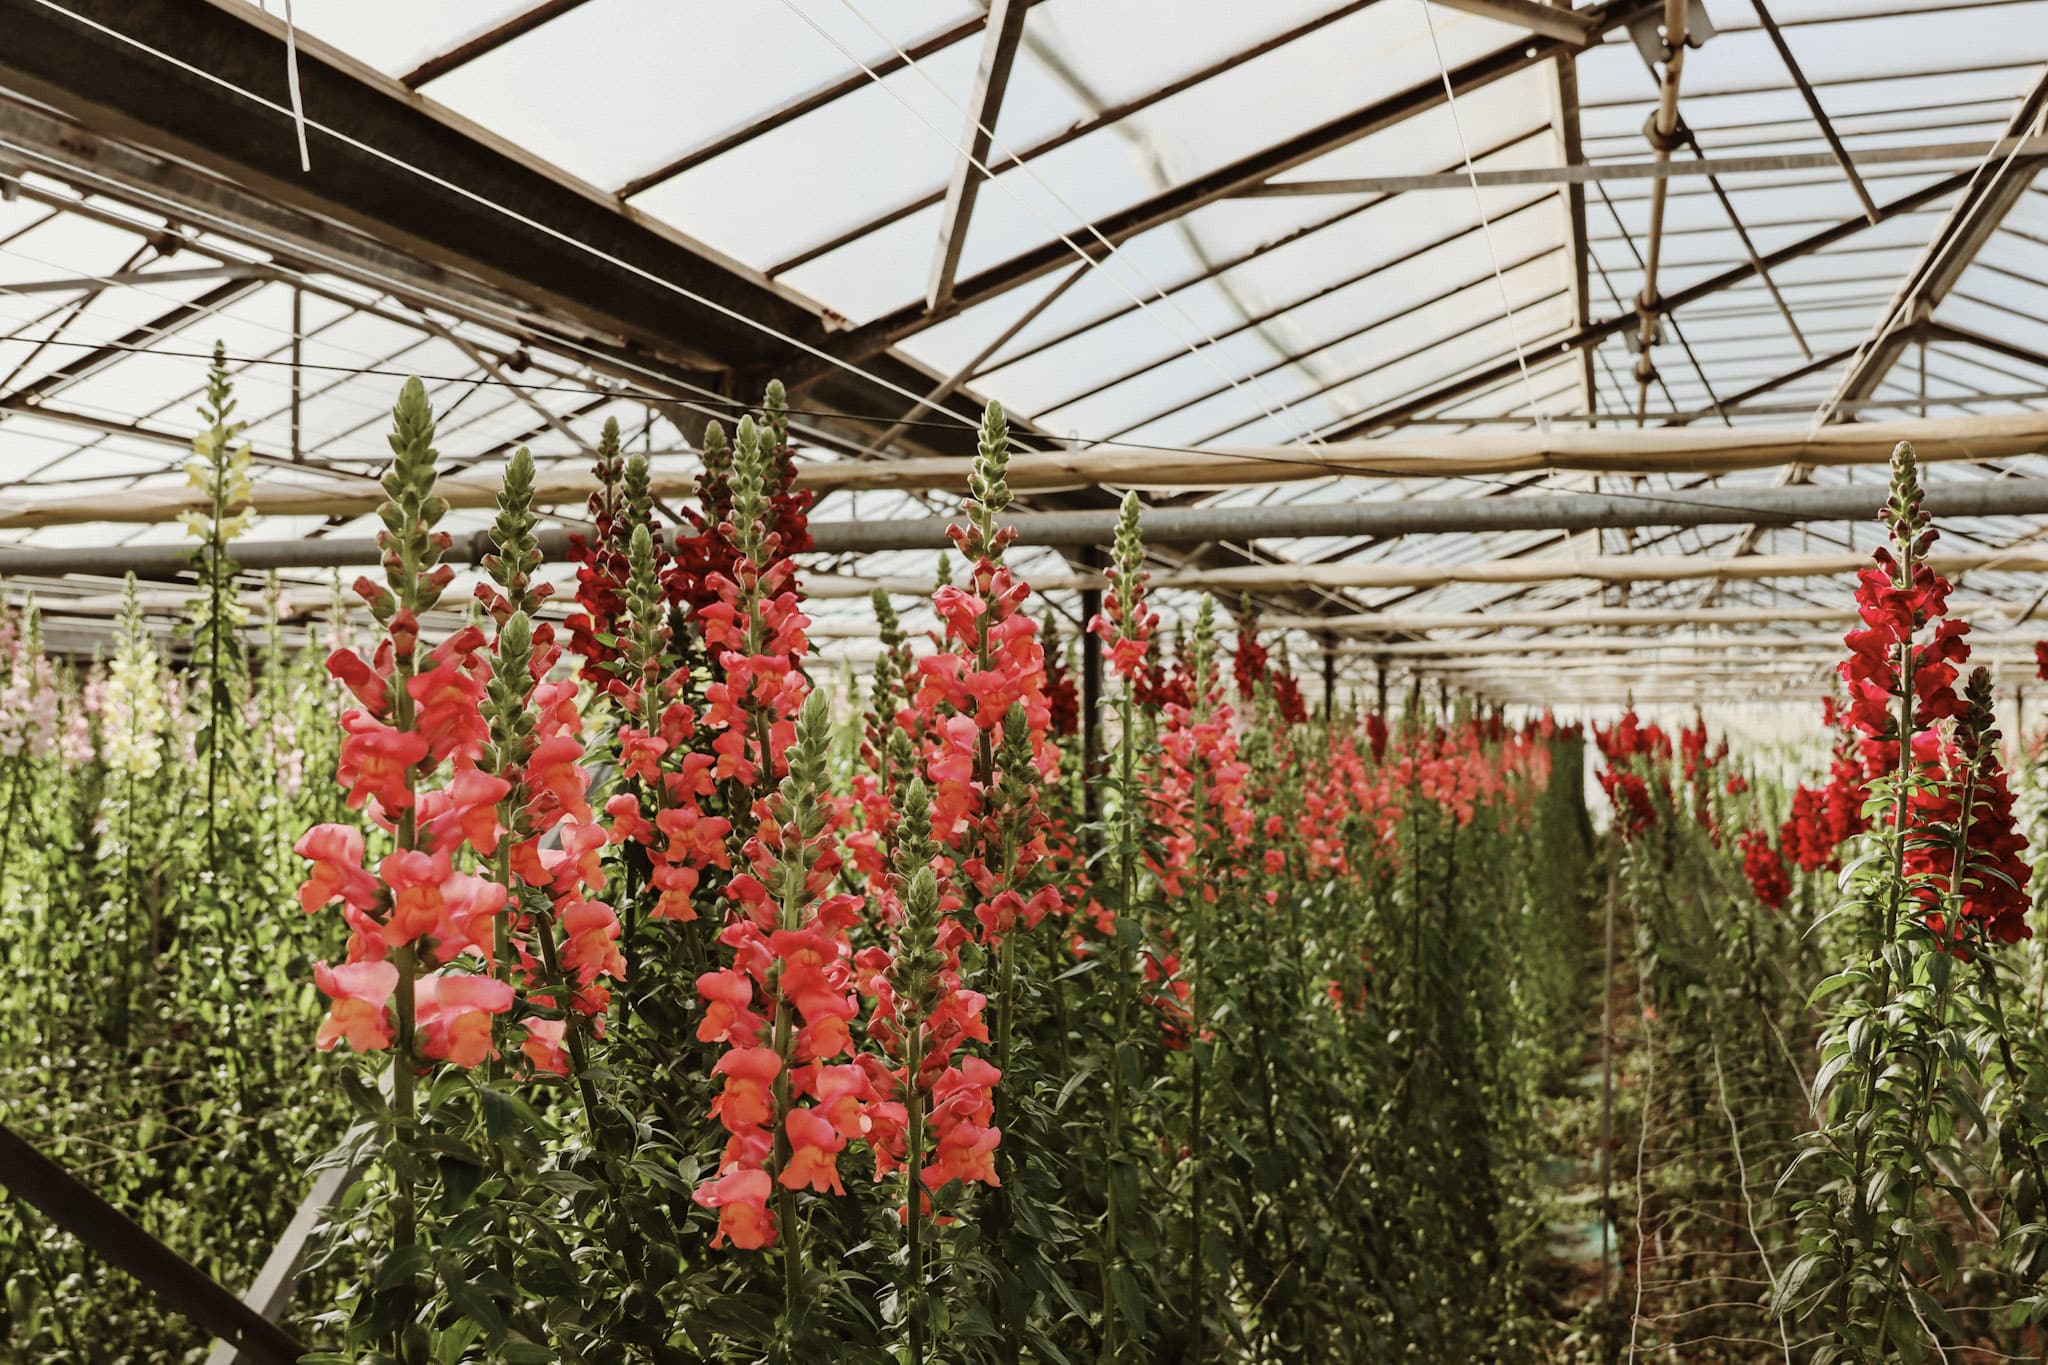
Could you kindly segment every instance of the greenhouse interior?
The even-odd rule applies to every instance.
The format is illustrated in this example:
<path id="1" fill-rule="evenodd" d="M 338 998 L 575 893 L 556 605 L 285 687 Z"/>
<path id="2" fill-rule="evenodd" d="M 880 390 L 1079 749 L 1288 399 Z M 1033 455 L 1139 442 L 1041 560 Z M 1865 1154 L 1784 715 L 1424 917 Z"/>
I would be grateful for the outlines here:
<path id="1" fill-rule="evenodd" d="M 1901 1365 L 2048 1360 L 2048 905 L 2048 419 L 2048 0 L 0 0 L 0 1361 L 25 1365 L 1122 1365 L 1126 1362 Z"/>

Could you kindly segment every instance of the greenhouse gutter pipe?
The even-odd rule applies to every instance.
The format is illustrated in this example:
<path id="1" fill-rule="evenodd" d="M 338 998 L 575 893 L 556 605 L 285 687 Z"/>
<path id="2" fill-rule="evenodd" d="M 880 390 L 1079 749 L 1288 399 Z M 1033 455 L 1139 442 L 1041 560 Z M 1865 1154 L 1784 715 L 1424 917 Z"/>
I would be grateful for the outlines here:
<path id="1" fill-rule="evenodd" d="M 1141 525 L 1146 542 L 1154 546 L 1322 537 L 1371 537 L 1484 532 L 1759 524 L 1767 526 L 1874 518 L 1888 493 L 1884 484 L 1723 489 L 1644 494 L 1548 494 L 1503 498 L 1448 498 L 1155 509 L 1144 513 Z M 29 547 L 0 549 L 0 574 L 176 577 L 190 571 L 192 550 L 172 545 Z M 949 517 L 811 523 L 814 553 L 850 554 L 947 548 Z M 1924 506 L 1936 518 L 2048 514 L 2048 479 L 2007 479 L 1931 485 Z M 380 556 L 373 538 L 248 541 L 233 545 L 233 557 L 244 570 L 333 568 L 376 565 Z M 1103 546 L 1113 542 L 1118 512 L 1086 510 L 1019 514 L 1003 520 L 1017 529 L 1023 545 L 1066 548 Z M 554 526 L 538 532 L 541 550 L 552 560 L 566 558 L 570 530 Z M 475 564 L 490 549 L 487 531 L 459 542 L 449 560 Z"/>

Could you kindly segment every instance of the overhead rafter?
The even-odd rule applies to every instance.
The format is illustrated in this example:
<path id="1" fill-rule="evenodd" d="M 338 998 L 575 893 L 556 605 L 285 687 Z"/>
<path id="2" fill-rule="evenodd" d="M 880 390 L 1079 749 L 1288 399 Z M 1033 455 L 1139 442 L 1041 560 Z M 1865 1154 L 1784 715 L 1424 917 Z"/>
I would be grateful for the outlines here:
<path id="1" fill-rule="evenodd" d="M 1554 6 L 1534 0 L 1430 0 L 1445 7 L 1524 29 L 1582 49 L 1598 39 L 1598 23 L 1592 16 L 1565 6 Z"/>
<path id="2" fill-rule="evenodd" d="M 1083 251 L 1100 255 L 1104 241 L 1113 246 L 1207 205 L 1445 103 L 1446 82 L 1431 78 L 1095 220 Z M 830 341 L 829 353 L 844 361 L 873 356 L 967 308 L 1039 278 L 1073 256 L 1075 248 L 1055 238 L 957 282 L 952 300 L 943 308 L 927 309 L 922 301 L 887 313 Z M 1537 38 L 1495 50 L 1448 73 L 1448 87 L 1461 96 L 1576 48 L 1552 38 Z M 1597 33 L 1604 33 L 1658 7 L 1661 0 L 1614 0 L 1587 13 L 1597 19 Z M 827 368 L 814 358 L 793 372 L 800 382 L 818 378 Z"/>
<path id="3" fill-rule="evenodd" d="M 2048 370 L 2048 356 L 2006 340 L 1989 336 L 1980 332 L 1929 319 L 1920 329 L 1922 338 L 1930 342 L 1943 341 L 1982 349 L 2037 369 Z"/>
<path id="4" fill-rule="evenodd" d="M 584 5 L 589 0 L 546 0 L 497 23 L 418 65 L 399 79 L 406 88 L 415 90 L 432 81 L 448 74 L 561 16 Z"/>
<path id="5" fill-rule="evenodd" d="M 89 292 L 131 286 L 148 287 L 226 279 L 245 279 L 258 277 L 264 274 L 260 267 L 236 265 L 217 265 L 202 267 L 154 270 L 122 270 L 100 276 L 82 275 L 13 282 L 0 284 L 0 296 L 21 296 L 51 293 Z"/>
<path id="6" fill-rule="evenodd" d="M 313 170 L 301 173 L 291 129 L 283 21 L 247 6 L 187 5 L 170 0 L 0 0 L 0 85 L 35 102 L 0 99 L 0 150 L 11 160 L 237 240 L 282 244 L 304 266 L 387 287 L 410 305 L 478 312 L 624 381 L 621 393 L 656 404 L 755 393 L 829 338 L 821 311 L 524 151 L 405 91 L 399 83 L 302 33 L 297 44 Z M 894 423 L 878 412 L 931 393 L 938 376 L 892 353 L 836 368 L 806 396 L 828 438 L 861 451 Z M 981 404 L 969 394 L 953 393 L 898 441 L 921 454 L 971 453 Z M 1041 498 L 1041 506 L 1113 509 L 1110 495 L 1090 490 Z M 1051 441 L 1022 417 L 1011 419 L 1020 450 Z M 1271 562 L 1271 554 L 1238 548 L 1223 552 L 1230 562 Z M 1320 598 L 1287 598 L 1296 611 L 1330 605 Z"/>
<path id="7" fill-rule="evenodd" d="M 1842 377 L 1833 399 L 1870 398 L 1910 344 L 1910 327 L 1929 318 L 2035 179 L 2042 162 L 2016 149 L 1997 155 L 1997 164 L 1981 177 L 1975 177 L 1936 230 L 1915 267 L 1902 279 L 1896 295 L 1864 342 L 1861 359 Z M 2005 126 L 2005 146 L 2015 139 L 2038 140 L 2048 105 L 2048 72 L 2043 73 Z"/>
<path id="8" fill-rule="evenodd" d="M 1583 184 L 1566 184 L 1562 198 L 1571 268 L 1570 279 L 1573 327 L 1583 329 L 1591 322 L 1590 251 L 1586 194 Z M 1576 59 L 1565 56 L 1551 65 L 1553 110 L 1552 122 L 1558 138 L 1561 163 L 1566 169 L 1585 165 Z M 1593 351 L 1587 349 L 1580 352 L 1579 379 L 1580 410 L 1592 418 L 1600 406 Z M 1553 0 L 1557 8 L 1569 9 L 1569 0 Z"/>
<path id="9" fill-rule="evenodd" d="M 1397 424 L 1408 417 L 1432 412 L 1466 395 L 1516 376 L 1520 367 L 1512 356 L 1437 384 L 1421 393 L 1343 423 L 1321 434 L 1325 440 L 1349 439 Z M 1771 270 L 1845 241 L 1872 226 L 1864 216 L 1839 222 L 1761 256 L 1764 268 Z M 1660 304 L 1667 311 L 1675 311 L 1757 277 L 1756 266 L 1743 261 L 1662 297 Z M 1967 171 L 1954 173 L 1879 206 L 1878 222 L 1883 223 L 1938 202 L 1966 186 L 1970 178 Z M 1603 320 L 1550 343 L 1549 350 L 1560 352 L 1597 345 L 1636 326 L 1636 316 L 1629 314 Z M 2037 169 L 2044 157 L 2016 158 Z"/>
<path id="10" fill-rule="evenodd" d="M 1744 174 L 1767 174 L 1839 165 L 1833 152 L 1702 156 L 1686 163 L 1661 160 L 1568 164 L 1458 172 L 1271 181 L 1239 191 L 1237 198 L 1279 198 L 1381 193 L 1470 190 L 1475 181 L 1482 188 L 1580 185 L 1643 180 L 1662 181 Z M 1861 157 L 1869 165 L 1919 165 L 1971 162 L 2013 154 L 2038 156 L 2048 152 L 2048 138 L 2036 136 L 1983 141 L 1904 145 L 1869 149 Z"/>
<path id="11" fill-rule="evenodd" d="M 1159 285 L 1159 293 L 1169 300 L 1258 260 L 1263 260 L 1394 200 L 1396 195 L 1375 196 L 1262 241 L 1253 246 L 1215 259 L 1190 273 Z M 988 367 L 986 373 L 1027 361 L 1128 316 L 1136 307 L 1126 300 L 1038 340 Z M 1481 161 L 1548 134 L 1549 124 L 1540 124 L 1474 151 L 1474 158 Z M 1464 230 L 1458 230 L 1415 248 L 1416 255 L 1446 244 L 1464 235 Z"/>
<path id="12" fill-rule="evenodd" d="M 663 373 L 705 377 L 743 369 L 766 379 L 830 335 L 818 311 L 651 220 L 624 212 L 612 198 L 408 93 L 401 84 L 301 33 L 297 69 L 310 124 L 311 172 L 301 172 L 290 122 L 283 20 L 256 10 L 153 0 L 0 0 L 0 84 L 62 111 L 107 141 L 170 154 L 162 165 L 129 155 L 118 183 L 137 184 L 230 230 L 244 211 L 258 228 L 304 215 L 344 226 L 385 254 L 439 266 L 451 288 L 469 287 L 519 300 L 530 323 L 576 333 L 641 367 L 643 382 Z M 878 387 L 863 375 L 837 369 L 818 397 L 843 411 L 874 411 Z M 859 367 L 886 384 L 921 394 L 932 376 L 893 356 L 876 356 Z M 83 173 L 107 175 L 110 169 L 65 148 L 61 132 L 42 153 Z M 194 166 L 229 177 L 235 209 L 224 214 L 216 192 Z M 960 432 L 944 449 L 971 450 L 974 411 L 959 402 Z"/>
<path id="13" fill-rule="evenodd" d="M 1832 156 L 1839 165 L 1871 221 L 1876 222 L 1877 207 L 1826 111 L 1806 76 L 1781 29 L 1762 0 L 1751 0 L 1760 22 L 1780 56 L 1802 97 L 1815 123 L 1822 133 Z"/>
<path id="14" fill-rule="evenodd" d="M 1157 509 L 1145 515 L 1143 529 L 1148 547 L 1220 544 L 1238 547 L 1240 560 L 1253 558 L 1245 546 L 1260 539 L 1438 534 L 1450 532 L 1586 529 L 1596 526 L 1655 526 L 1840 521 L 1872 517 L 1885 496 L 1882 487 L 1858 486 L 1677 491 L 1653 494 L 1570 494 L 1472 499 L 1414 499 L 1397 502 L 1329 502 Z M 176 546 L 0 548 L 0 573 L 179 573 L 189 566 L 186 551 Z M 822 520 L 809 524 L 817 553 L 844 554 L 947 548 L 951 518 L 941 516 L 878 521 Z M 2048 478 L 1933 483 L 1923 503 L 1932 516 L 2037 515 L 2048 511 Z M 1110 508 L 1052 512 L 1025 512 L 1004 518 L 1024 545 L 1082 548 L 1100 546 L 1115 535 L 1119 514 Z M 372 539 L 351 542 L 246 542 L 237 545 L 237 560 L 247 568 L 328 567 L 378 562 L 381 554 Z M 544 553 L 558 556 L 566 550 L 566 533 L 549 527 L 539 539 Z M 483 554 L 488 540 L 479 540 L 473 551 Z"/>
<path id="15" fill-rule="evenodd" d="M 1860 347 L 1852 364 L 1816 417 L 1816 421 L 1837 421 L 1845 415 L 1837 406 L 1842 401 L 1860 401 L 1874 396 L 1924 323 L 1929 319 L 2039 173 L 2041 159 L 2025 155 L 2015 143 L 2037 140 L 2048 105 L 2048 71 L 2044 71 L 2007 123 L 2002 144 L 2011 147 L 1988 176 L 1975 170 L 1910 272 L 1899 283 L 1897 291 Z M 1751 554 L 1760 538 L 1761 528 L 1750 527 L 1734 542 L 1731 557 Z M 1801 483 L 1810 475 L 1810 467 L 1796 462 L 1780 474 L 1780 484 Z M 1712 600 L 1716 588 L 1710 584 L 1700 598 L 1702 605 Z"/>
<path id="16" fill-rule="evenodd" d="M 1977 462 L 2048 450 L 2048 412 L 2021 412 L 1810 429 L 1672 427 L 1488 434 L 1406 440 L 1393 437 L 1319 447 L 1277 446 L 1175 451 L 1098 447 L 1075 452 L 1013 455 L 1007 470 L 1013 491 L 1029 494 L 1109 487 L 1155 489 L 1266 486 L 1340 476 L 1435 480 L 1544 471 L 1616 473 L 1717 473 L 1782 465 L 1881 466 L 1900 442 L 1912 442 L 1924 463 Z M 96 522 L 160 522 L 205 506 L 203 494 L 183 485 L 0 502 L 0 530 Z M 886 461 L 806 461 L 796 470 L 795 485 L 816 491 L 966 491 L 970 461 L 926 456 Z M 372 511 L 382 496 L 376 489 L 342 489 L 294 477 L 289 483 L 267 478 L 254 486 L 253 503 L 274 514 L 355 516 Z M 533 496 L 540 507 L 580 503 L 598 489 L 594 473 L 580 469 L 543 474 Z M 495 480 L 444 478 L 439 495 L 453 508 L 487 508 L 496 504 Z M 687 494 L 698 476 L 694 461 L 686 468 L 660 467 L 649 479 L 655 496 Z M 524 389 L 513 386 L 517 399 L 540 415 L 543 425 L 588 452 L 586 439 Z M 428 319 L 421 325 L 461 348 L 484 372 L 505 383 L 505 372 L 478 348 Z M 0 397 L 0 408 L 40 409 Z M 1546 495 L 1522 500 L 1538 507 L 1556 500 Z M 1239 508 L 1209 509 L 1226 520 Z M 1665 499 L 1657 495 L 1633 500 L 1652 504 Z"/>
<path id="17" fill-rule="evenodd" d="M 939 309 L 951 302 L 960 257 L 964 249 L 980 187 L 985 176 L 996 126 L 1008 87 L 1011 70 L 1023 38 L 1030 0 L 992 0 L 973 90 L 967 103 L 962 137 L 940 217 L 937 242 L 926 290 L 926 308 Z"/>
<path id="18" fill-rule="evenodd" d="M 944 27 L 906 46 L 901 56 L 893 52 L 870 63 L 868 69 L 818 85 L 620 185 L 614 192 L 620 200 L 631 198 L 857 92 L 867 88 L 872 79 L 887 76 L 974 37 L 984 29 L 988 16 L 977 11 L 972 17 Z M 1024 0 L 1028 7 L 1044 0 Z"/>
<path id="19" fill-rule="evenodd" d="M 1059 131 L 1021 149 L 1005 149 L 1005 160 L 1024 165 L 1235 69 L 1266 54 L 1283 48 L 1375 4 L 1380 0 L 1351 0 L 1300 24 L 1132 98 L 1085 115 Z M 773 279 L 944 201 L 943 188 L 902 202 L 879 214 L 866 218 L 767 267 L 764 273 Z M 864 75 L 857 78 L 855 88 L 867 81 Z"/>
<path id="20" fill-rule="evenodd" d="M 262 288 L 267 281 L 260 278 L 230 279 L 129 329 L 114 340 L 81 353 L 34 380 L 0 396 L 0 408 L 27 408 L 88 378 L 125 357 L 134 347 L 152 344 L 211 315 Z"/>

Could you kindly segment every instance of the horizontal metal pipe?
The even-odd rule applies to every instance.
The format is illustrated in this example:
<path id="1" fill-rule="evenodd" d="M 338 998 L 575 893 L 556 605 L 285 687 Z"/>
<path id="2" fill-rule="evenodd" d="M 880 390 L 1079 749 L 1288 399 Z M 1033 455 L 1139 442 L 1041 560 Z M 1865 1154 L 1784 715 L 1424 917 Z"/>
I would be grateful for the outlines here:
<path id="1" fill-rule="evenodd" d="M 1511 497 L 1390 500 L 1157 509 L 1145 512 L 1140 526 L 1147 544 L 1241 543 L 1270 538 L 1351 537 L 1385 538 L 1425 534 L 1738 524 L 1776 526 L 1874 517 L 1887 491 L 1876 482 L 1855 486 L 1714 489 L 1622 494 L 1524 494 Z M 189 570 L 191 550 L 177 545 L 99 547 L 23 547 L 0 550 L 0 574 L 172 577 Z M 949 517 L 813 522 L 810 531 L 817 553 L 836 554 L 947 548 Z M 1935 518 L 2048 514 L 2048 478 L 1932 483 L 1924 505 Z M 232 553 L 244 569 L 332 568 L 376 564 L 379 554 L 371 538 L 239 542 Z M 1024 545 L 1079 548 L 1111 544 L 1118 519 L 1114 510 L 1024 513 L 1007 519 Z M 570 533 L 565 527 L 539 531 L 540 548 L 549 559 L 564 558 Z M 452 559 L 474 563 L 489 549 L 481 533 L 458 544 Z"/>
<path id="2" fill-rule="evenodd" d="M 1513 497 L 1386 500 L 1163 509 L 1146 512 L 1140 525 L 1146 542 L 1154 545 L 1308 537 L 1388 537 L 1422 534 L 1735 524 L 1789 525 L 1804 522 L 1866 519 L 1875 516 L 1887 492 L 1876 482 L 1857 486 L 1724 489 L 1622 494 L 1525 494 Z M 1936 517 L 2039 514 L 2048 511 L 2048 478 L 1934 483 L 1926 493 L 1926 509 Z M 947 518 L 813 523 L 812 536 L 819 552 L 849 553 L 945 547 Z M 1109 510 L 1021 514 L 1010 519 L 1024 544 L 1061 547 L 1104 546 L 1113 539 L 1117 514 Z"/>
<path id="3" fill-rule="evenodd" d="M 1388 176 L 1269 181 L 1240 191 L 1236 197 L 1287 197 L 1411 192 L 1433 190 L 1471 190 L 1475 182 L 1485 188 L 1583 184 L 1627 180 L 1658 180 L 1822 168 L 1839 165 L 1833 152 L 1712 156 L 1689 162 L 1582 163 L 1577 165 Z M 1864 148 L 1854 155 L 1858 164 L 1972 163 L 1991 158 L 2048 155 L 2048 137 L 2008 138 L 1993 142 L 1980 141 Z"/>

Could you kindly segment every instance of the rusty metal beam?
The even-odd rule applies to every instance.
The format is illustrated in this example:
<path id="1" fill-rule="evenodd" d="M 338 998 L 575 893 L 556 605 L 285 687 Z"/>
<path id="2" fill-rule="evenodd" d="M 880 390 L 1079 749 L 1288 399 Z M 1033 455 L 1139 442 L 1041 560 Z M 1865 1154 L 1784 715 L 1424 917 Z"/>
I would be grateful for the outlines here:
<path id="1" fill-rule="evenodd" d="M 963 136 L 946 193 L 926 295 L 926 308 L 937 309 L 950 303 L 960 260 L 993 143 L 993 131 L 1000 115 L 1014 61 L 1021 46 L 1029 7 L 1028 0 L 992 0 L 974 86 L 966 107 Z"/>
<path id="2" fill-rule="evenodd" d="M 1517 361 L 1512 357 L 1437 385 L 1426 392 L 1322 433 L 1323 439 L 1336 440 L 1365 435 L 1416 414 L 1429 412 L 1463 395 L 1518 373 Z M 1860 215 L 1811 234 L 1761 257 L 1762 266 L 1769 270 L 1852 238 L 1872 225 Z M 1665 309 L 1674 311 L 1757 277 L 1757 270 L 1744 261 L 1667 295 L 1660 302 Z M 1957 172 L 1880 206 L 1879 223 L 1939 202 L 1968 184 L 1968 172 Z M 1629 315 L 1603 320 L 1550 344 L 1549 350 L 1556 352 L 1596 345 L 1633 327 L 1637 319 Z"/>
<path id="3" fill-rule="evenodd" d="M 1493 51 L 1450 72 L 1448 81 L 1426 80 L 1097 219 L 1082 251 L 1098 257 L 1119 243 L 1166 224 L 1288 170 L 1442 105 L 1448 89 L 1463 95 L 1577 49 L 1554 39 L 1537 38 Z M 952 300 L 943 308 L 927 309 L 921 301 L 889 312 L 828 342 L 824 348 L 840 361 L 859 362 L 978 304 L 1045 275 L 1075 254 L 1064 239 L 1052 239 L 958 282 Z M 1587 13 L 1596 17 L 1602 34 L 1660 6 L 1653 0 L 1614 0 Z M 829 367 L 813 358 L 793 371 L 798 384 L 817 378 Z"/>
<path id="4" fill-rule="evenodd" d="M 448 74 L 554 19 L 579 7 L 588 0 L 548 0 L 501 22 L 422 63 L 401 77 L 399 81 L 409 89 L 414 89 Z"/>

